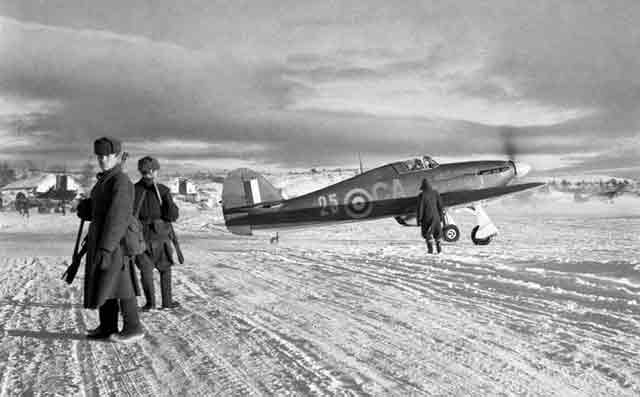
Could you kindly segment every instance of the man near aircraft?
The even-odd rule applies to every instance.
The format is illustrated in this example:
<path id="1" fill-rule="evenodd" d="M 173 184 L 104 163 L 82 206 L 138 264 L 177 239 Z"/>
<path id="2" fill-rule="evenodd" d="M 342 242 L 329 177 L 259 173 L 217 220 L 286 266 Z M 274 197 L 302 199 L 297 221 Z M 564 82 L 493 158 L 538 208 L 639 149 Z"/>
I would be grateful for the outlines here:
<path id="1" fill-rule="evenodd" d="M 146 302 L 142 309 L 144 311 L 155 309 L 155 293 L 153 279 L 153 269 L 154 267 L 160 272 L 160 283 L 163 309 L 174 308 L 180 304 L 172 299 L 171 286 L 171 267 L 174 263 L 171 235 L 173 230 L 169 223 L 176 221 L 179 215 L 179 211 L 172 198 L 170 190 L 167 186 L 156 182 L 158 171 L 160 167 L 158 160 L 148 156 L 139 160 L 138 169 L 142 177 L 135 185 L 135 202 L 137 206 L 138 216 L 144 228 L 144 233 L 147 249 L 144 253 L 136 257 L 136 263 L 141 272 L 141 279 Z"/>
<path id="2" fill-rule="evenodd" d="M 441 248 L 440 241 L 442 237 L 442 220 L 444 217 L 444 212 L 442 200 L 439 193 L 433 189 L 427 179 L 422 179 L 421 192 L 418 197 L 417 220 L 421 227 L 422 235 L 426 242 L 429 254 L 434 254 L 434 240 L 437 253 L 441 253 Z"/>
<path id="3" fill-rule="evenodd" d="M 24 194 L 22 193 L 18 193 L 18 194 L 15 201 L 15 205 L 18 212 L 18 213 L 24 217 L 29 218 L 29 205 L 28 200 Z"/>

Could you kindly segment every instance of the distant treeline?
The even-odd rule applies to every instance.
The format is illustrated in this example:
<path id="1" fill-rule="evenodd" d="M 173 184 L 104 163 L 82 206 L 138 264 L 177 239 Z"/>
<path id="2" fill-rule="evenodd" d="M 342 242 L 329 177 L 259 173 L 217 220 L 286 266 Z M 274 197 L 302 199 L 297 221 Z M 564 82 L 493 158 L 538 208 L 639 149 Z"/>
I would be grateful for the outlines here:
<path id="1" fill-rule="evenodd" d="M 575 192 L 583 192 L 606 191 L 622 187 L 626 190 L 633 190 L 636 186 L 636 182 L 625 179 L 611 178 L 610 179 L 572 181 L 565 179 L 555 179 L 547 182 L 547 186 L 558 191 Z"/>
<path id="2" fill-rule="evenodd" d="M 15 169 L 11 168 L 7 162 L 3 162 L 5 163 L 0 164 L 0 187 L 2 187 L 13 182 L 17 180 L 16 171 Z"/>
<path id="3" fill-rule="evenodd" d="M 554 179 L 548 182 L 549 185 L 554 186 L 605 186 L 614 187 L 620 185 L 632 185 L 632 182 L 626 179 L 611 178 L 607 180 L 589 181 L 584 180 L 580 181 L 570 181 L 565 179 L 559 180 Z"/>

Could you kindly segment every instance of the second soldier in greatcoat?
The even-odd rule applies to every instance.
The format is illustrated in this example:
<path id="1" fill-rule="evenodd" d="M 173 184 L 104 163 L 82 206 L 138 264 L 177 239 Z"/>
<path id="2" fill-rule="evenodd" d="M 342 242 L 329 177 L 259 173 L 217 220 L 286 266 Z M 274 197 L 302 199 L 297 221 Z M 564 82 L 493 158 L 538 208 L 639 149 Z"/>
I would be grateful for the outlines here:
<path id="1" fill-rule="evenodd" d="M 167 186 L 156 182 L 157 174 L 160 167 L 157 159 L 148 156 L 139 160 L 138 167 L 142 177 L 135 185 L 135 203 L 139 210 L 138 217 L 143 225 L 145 239 L 147 246 L 146 252 L 136 257 L 136 262 L 141 274 L 141 280 L 146 302 L 141 310 L 146 311 L 156 308 L 155 291 L 153 280 L 153 268 L 157 269 L 160 274 L 160 282 L 162 302 L 162 308 L 173 308 L 180 304 L 172 299 L 171 282 L 171 267 L 174 263 L 171 236 L 173 230 L 169 222 L 174 222 L 178 219 L 179 211 L 172 198 L 170 190 Z"/>

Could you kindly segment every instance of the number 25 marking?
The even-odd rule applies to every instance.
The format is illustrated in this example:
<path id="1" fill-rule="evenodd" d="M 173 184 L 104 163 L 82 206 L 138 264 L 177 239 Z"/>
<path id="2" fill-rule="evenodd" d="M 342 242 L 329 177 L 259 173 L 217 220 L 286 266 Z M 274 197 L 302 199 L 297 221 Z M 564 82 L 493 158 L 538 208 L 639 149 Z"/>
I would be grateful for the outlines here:
<path id="1" fill-rule="evenodd" d="M 338 211 L 338 201 L 335 193 L 332 193 L 327 196 L 318 196 L 318 202 L 321 208 L 320 213 L 321 216 L 326 216 L 330 214 L 336 214 Z"/>

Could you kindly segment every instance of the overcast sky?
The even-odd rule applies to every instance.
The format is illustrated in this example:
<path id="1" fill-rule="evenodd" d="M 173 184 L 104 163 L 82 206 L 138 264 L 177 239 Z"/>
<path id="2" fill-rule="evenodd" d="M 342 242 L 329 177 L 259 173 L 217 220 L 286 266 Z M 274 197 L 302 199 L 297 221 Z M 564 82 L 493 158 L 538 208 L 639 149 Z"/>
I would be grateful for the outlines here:
<path id="1" fill-rule="evenodd" d="M 76 164 L 88 160 L 94 138 L 104 135 L 120 136 L 133 156 L 156 154 L 164 163 L 186 167 L 227 168 L 248 164 L 259 168 L 357 165 L 357 151 L 369 167 L 424 152 L 443 159 L 490 158 L 501 155 L 503 131 L 512 130 L 522 157 L 541 171 L 602 173 L 640 178 L 640 11 L 639 1 L 374 1 L 229 1 L 193 0 L 174 1 L 0 0 L 0 159 Z"/>

